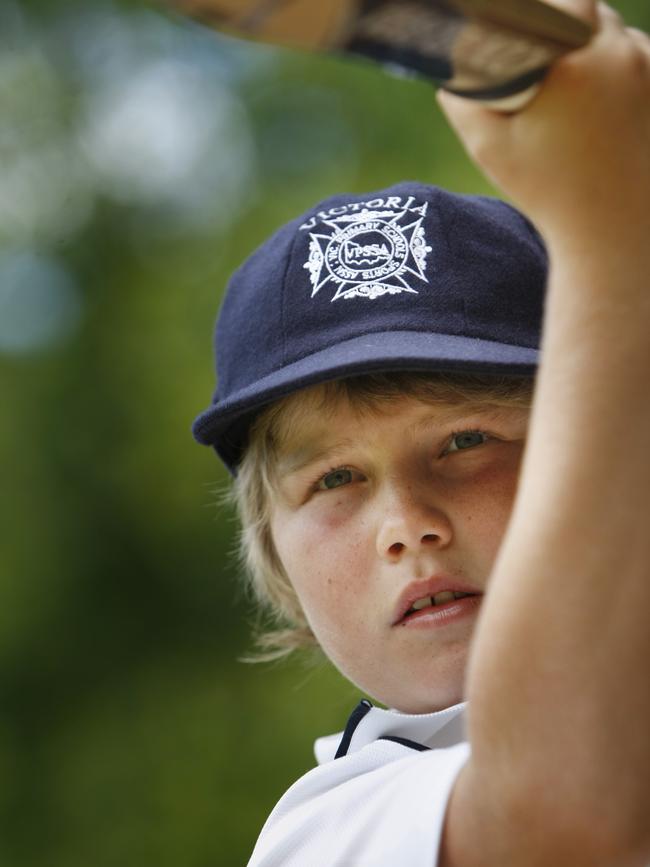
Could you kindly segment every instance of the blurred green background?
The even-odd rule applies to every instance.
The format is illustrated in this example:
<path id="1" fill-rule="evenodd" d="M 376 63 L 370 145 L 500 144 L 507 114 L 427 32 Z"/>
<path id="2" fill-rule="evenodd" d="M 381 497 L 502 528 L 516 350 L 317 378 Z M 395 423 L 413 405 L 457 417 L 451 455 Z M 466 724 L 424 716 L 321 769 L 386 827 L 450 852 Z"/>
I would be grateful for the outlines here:
<path id="1" fill-rule="evenodd" d="M 245 864 L 262 822 L 287 785 L 311 766 L 314 737 L 340 729 L 359 695 L 327 666 L 299 660 L 280 665 L 250 667 L 237 661 L 249 648 L 250 609 L 231 559 L 234 517 L 216 501 L 227 480 L 212 452 L 193 444 L 188 427 L 209 400 L 213 386 L 211 334 L 219 299 L 230 270 L 279 224 L 332 192 L 372 190 L 402 179 L 421 179 L 463 191 L 490 191 L 440 118 L 429 85 L 389 77 L 368 66 L 281 52 L 218 37 L 198 25 L 138 3 L 24 3 L 2 0 L 0 18 L 0 866 L 10 867 L 227 867 Z M 648 0 L 616 3 L 631 23 L 650 31 Z"/>

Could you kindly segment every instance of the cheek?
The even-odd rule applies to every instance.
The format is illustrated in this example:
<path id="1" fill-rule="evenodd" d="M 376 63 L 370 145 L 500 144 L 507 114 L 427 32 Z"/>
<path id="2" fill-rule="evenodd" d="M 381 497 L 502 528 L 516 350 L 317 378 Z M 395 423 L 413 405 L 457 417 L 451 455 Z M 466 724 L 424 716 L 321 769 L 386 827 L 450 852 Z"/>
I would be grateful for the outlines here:
<path id="1" fill-rule="evenodd" d="M 355 599 L 362 595 L 366 577 L 369 573 L 369 551 L 362 518 L 345 504 L 332 502 L 327 508 L 303 509 L 298 513 L 272 521 L 272 530 L 277 552 L 310 624 L 316 633 L 324 629 L 331 630 L 334 624 L 345 621 L 345 612 L 353 609 Z"/>
<path id="2" fill-rule="evenodd" d="M 469 541 L 478 547 L 483 557 L 492 562 L 497 554 L 511 515 L 517 488 L 517 465 L 503 468 L 491 468 L 477 477 L 469 490 L 463 491 L 460 513 L 465 516 L 463 521 L 464 533 Z"/>

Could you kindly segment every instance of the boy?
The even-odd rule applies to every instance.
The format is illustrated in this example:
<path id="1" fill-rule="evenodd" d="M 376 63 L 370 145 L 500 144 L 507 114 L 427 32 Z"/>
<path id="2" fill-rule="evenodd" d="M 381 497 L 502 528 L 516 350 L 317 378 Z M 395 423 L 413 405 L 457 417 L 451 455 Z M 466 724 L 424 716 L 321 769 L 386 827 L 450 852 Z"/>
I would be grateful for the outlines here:
<path id="1" fill-rule="evenodd" d="M 506 205 L 408 184 L 371 196 L 337 197 L 282 230 L 243 266 L 231 284 L 218 329 L 219 388 L 213 406 L 196 421 L 196 438 L 214 445 L 236 477 L 259 597 L 270 601 L 288 627 L 269 639 L 283 649 L 315 640 L 347 676 L 392 711 L 361 702 L 337 743 L 319 742 L 320 766 L 295 783 L 271 814 L 252 857 L 253 865 L 380 865 L 640 867 L 650 862 L 650 693 L 646 668 L 650 657 L 650 540 L 648 535 L 650 414 L 646 383 L 650 367 L 650 310 L 647 200 L 650 189 L 650 43 L 645 35 L 626 29 L 610 9 L 586 1 L 565 6 L 592 19 L 598 30 L 592 46 L 555 66 L 535 102 L 516 116 L 498 115 L 445 94 L 440 101 L 472 156 L 534 222 L 545 241 L 550 267 L 533 226 Z M 529 405 L 545 281 L 546 293 L 541 359 L 531 411 Z"/>

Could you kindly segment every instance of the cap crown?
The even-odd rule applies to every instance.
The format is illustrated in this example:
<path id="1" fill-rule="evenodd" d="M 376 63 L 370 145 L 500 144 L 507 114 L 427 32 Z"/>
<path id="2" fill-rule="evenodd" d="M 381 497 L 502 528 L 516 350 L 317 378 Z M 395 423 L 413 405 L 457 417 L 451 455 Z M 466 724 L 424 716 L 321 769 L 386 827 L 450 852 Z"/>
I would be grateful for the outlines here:
<path id="1" fill-rule="evenodd" d="M 547 264 L 543 243 L 531 224 L 511 206 L 492 198 L 460 195 L 420 184 L 404 183 L 376 193 L 334 196 L 278 231 L 239 268 L 229 284 L 216 329 L 218 384 L 212 407 L 196 420 L 193 433 L 200 442 L 213 444 L 232 470 L 238 459 L 252 412 L 271 401 L 304 386 L 336 377 L 377 370 L 456 370 L 530 374 L 534 369 L 540 333 Z"/>

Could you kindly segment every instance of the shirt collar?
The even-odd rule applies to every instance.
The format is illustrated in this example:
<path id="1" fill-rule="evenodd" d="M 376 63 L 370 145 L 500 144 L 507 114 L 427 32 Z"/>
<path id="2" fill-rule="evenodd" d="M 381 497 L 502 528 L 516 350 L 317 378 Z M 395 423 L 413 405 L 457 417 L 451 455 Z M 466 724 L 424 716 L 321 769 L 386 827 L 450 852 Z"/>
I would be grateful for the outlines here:
<path id="1" fill-rule="evenodd" d="M 465 728 L 465 711 L 468 703 L 461 703 L 439 711 L 427 714 L 408 714 L 376 707 L 364 700 L 357 707 L 351 716 L 345 731 L 337 734 L 319 738 L 315 741 L 314 749 L 317 761 L 321 764 L 333 760 L 343 740 L 347 740 L 346 756 L 357 751 L 380 738 L 399 738 L 411 741 L 429 748 L 442 748 L 452 746 L 467 739 Z"/>

